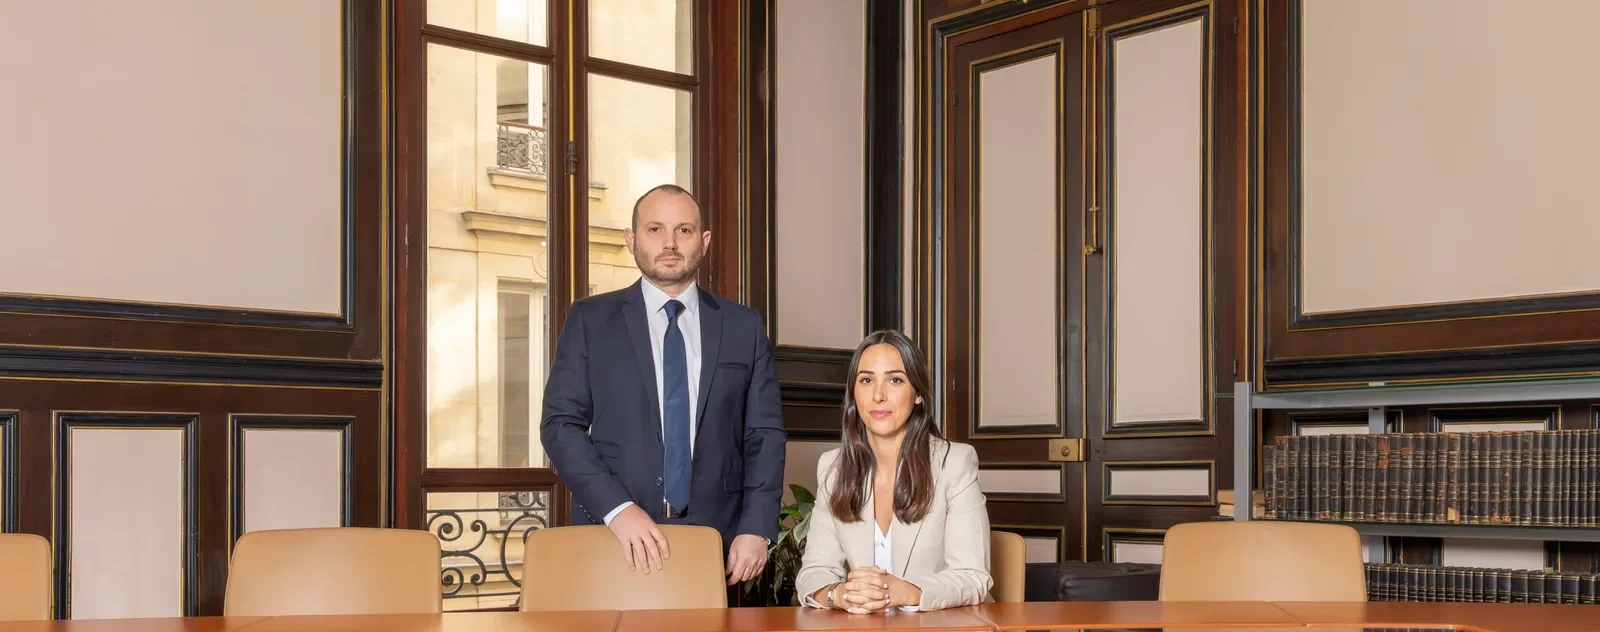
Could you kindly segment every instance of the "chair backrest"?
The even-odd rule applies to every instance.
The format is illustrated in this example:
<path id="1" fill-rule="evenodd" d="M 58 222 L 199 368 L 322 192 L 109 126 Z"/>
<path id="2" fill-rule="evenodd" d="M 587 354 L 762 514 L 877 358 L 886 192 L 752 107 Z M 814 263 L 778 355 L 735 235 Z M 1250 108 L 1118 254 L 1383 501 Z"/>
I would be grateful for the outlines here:
<path id="1" fill-rule="evenodd" d="M 727 590 L 721 534 L 709 527 L 681 525 L 659 525 L 668 542 L 670 555 L 661 568 L 647 574 L 627 568 L 616 539 L 609 528 L 595 524 L 541 529 L 527 533 L 520 607 L 521 611 L 727 608 Z"/>
<path id="2" fill-rule="evenodd" d="M 1180 524 L 1168 529 L 1164 539 L 1160 585 L 1161 601 L 1368 601 L 1360 539 L 1358 532 L 1347 525 L 1253 520 L 1249 521 L 1211 521 Z"/>
<path id="3" fill-rule="evenodd" d="M 224 614 L 230 616 L 269 616 L 351 614 L 426 614 L 442 612 L 440 543 L 432 532 L 417 530 L 361 528 L 315 528 L 255 531 L 243 535 L 234 546 L 225 597 Z"/>
<path id="4" fill-rule="evenodd" d="M 52 565 L 50 544 L 45 538 L 33 534 L 0 534 L 0 596 L 0 621 L 47 620 L 51 619 L 52 581 Z"/>
<path id="5" fill-rule="evenodd" d="M 1025 543 L 1022 535 L 1004 531 L 991 531 L 990 550 L 990 572 L 993 582 L 991 594 L 995 602 L 1023 602 L 1025 593 L 1026 559 Z"/>

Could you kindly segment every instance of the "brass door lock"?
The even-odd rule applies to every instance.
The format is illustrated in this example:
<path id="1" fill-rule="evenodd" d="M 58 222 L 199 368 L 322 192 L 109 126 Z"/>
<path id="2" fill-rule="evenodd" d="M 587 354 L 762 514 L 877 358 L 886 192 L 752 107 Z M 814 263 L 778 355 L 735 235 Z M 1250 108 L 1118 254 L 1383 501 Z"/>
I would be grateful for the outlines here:
<path id="1" fill-rule="evenodd" d="M 1049 440 L 1049 461 L 1080 462 L 1084 461 L 1084 438 L 1061 438 Z"/>

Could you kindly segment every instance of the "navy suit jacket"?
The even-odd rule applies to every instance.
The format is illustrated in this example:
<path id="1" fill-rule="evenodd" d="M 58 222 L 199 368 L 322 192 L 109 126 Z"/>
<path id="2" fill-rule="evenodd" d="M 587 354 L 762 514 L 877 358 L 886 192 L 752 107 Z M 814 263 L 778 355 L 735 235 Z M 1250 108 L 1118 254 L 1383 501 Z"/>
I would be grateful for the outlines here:
<path id="1" fill-rule="evenodd" d="M 662 484 L 664 450 L 651 344 L 640 280 L 630 287 L 580 300 L 572 306 L 562 330 L 544 396 L 541 436 L 553 465 L 573 495 L 572 524 L 601 524 L 606 514 L 630 499 L 659 523 L 665 511 Z M 698 390 L 688 522 L 718 529 L 726 549 L 737 534 L 755 534 L 776 542 L 787 437 L 782 425 L 780 395 L 773 367 L 770 342 L 758 312 L 698 288 L 702 352 Z"/>

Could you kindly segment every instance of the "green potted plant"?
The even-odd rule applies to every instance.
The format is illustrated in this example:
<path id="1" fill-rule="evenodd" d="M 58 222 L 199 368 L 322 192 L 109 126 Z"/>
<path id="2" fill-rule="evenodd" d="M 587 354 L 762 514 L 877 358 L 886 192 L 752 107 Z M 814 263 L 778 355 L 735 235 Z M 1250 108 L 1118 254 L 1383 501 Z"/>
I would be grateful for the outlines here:
<path id="1" fill-rule="evenodd" d="M 761 575 L 745 582 L 743 587 L 745 596 L 760 600 L 767 605 L 792 606 L 795 578 L 800 568 L 811 516 L 815 500 L 813 493 L 802 485 L 790 484 L 789 488 L 794 500 L 780 508 L 779 521 L 779 536 L 769 550 L 767 566 Z M 754 595 L 757 589 L 764 587 L 769 588 L 761 596 Z"/>

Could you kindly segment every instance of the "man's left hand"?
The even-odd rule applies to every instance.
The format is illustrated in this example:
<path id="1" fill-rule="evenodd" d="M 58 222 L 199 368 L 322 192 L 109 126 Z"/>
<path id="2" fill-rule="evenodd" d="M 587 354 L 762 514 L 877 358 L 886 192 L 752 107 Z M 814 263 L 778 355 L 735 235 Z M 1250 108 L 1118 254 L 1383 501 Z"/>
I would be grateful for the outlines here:
<path id="1" fill-rule="evenodd" d="M 760 575 L 764 569 L 768 553 L 766 541 L 763 537 L 752 534 L 742 534 L 735 537 L 731 544 L 727 562 L 728 585 L 732 586 Z"/>

